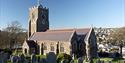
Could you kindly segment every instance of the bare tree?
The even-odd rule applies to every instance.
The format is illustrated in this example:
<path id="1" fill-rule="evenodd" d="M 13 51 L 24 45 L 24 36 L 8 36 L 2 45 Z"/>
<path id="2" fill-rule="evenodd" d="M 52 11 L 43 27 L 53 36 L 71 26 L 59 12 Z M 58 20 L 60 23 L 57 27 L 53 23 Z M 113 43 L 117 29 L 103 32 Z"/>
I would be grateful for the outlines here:
<path id="1" fill-rule="evenodd" d="M 125 27 L 121 28 L 117 28 L 119 29 L 115 30 L 115 32 L 111 33 L 110 38 L 111 43 L 110 41 L 110 43 L 114 45 L 118 45 L 120 48 L 120 53 L 122 56 L 122 49 L 124 45 L 125 47 Z"/>
<path id="2" fill-rule="evenodd" d="M 7 45 L 8 39 L 8 32 L 2 31 L 0 33 L 0 48 L 3 48 L 8 47 L 8 43 Z"/>
<path id="3" fill-rule="evenodd" d="M 26 30 L 23 29 L 21 24 L 17 21 L 14 21 L 9 24 L 8 25 L 8 26 L 3 30 L 7 32 L 7 42 L 10 42 L 6 44 L 9 44 L 9 47 L 12 48 L 14 44 L 17 44 L 19 42 L 23 42 L 26 37 L 27 37 Z"/>

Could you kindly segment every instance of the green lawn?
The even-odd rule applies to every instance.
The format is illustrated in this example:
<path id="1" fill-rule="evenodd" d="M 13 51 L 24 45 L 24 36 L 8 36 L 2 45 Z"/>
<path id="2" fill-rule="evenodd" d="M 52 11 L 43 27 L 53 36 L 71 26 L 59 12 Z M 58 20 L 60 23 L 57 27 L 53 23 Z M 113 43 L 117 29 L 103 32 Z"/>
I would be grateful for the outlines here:
<path id="1" fill-rule="evenodd" d="M 42 58 L 46 58 L 46 55 L 36 55 L 37 59 L 38 57 L 39 56 L 42 60 Z"/>
<path id="2" fill-rule="evenodd" d="M 115 59 L 111 58 L 96 58 L 92 60 L 95 62 L 93 63 L 95 63 L 99 60 L 107 62 L 110 61 L 113 63 L 123 63 L 123 60 L 125 59 L 121 58 L 113 58 Z"/>

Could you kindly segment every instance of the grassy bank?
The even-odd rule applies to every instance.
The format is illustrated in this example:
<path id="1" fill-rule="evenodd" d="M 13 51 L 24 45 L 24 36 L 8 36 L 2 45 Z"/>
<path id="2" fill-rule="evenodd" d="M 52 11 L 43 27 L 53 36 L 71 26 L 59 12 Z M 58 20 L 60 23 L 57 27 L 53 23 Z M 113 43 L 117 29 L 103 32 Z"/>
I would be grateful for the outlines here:
<path id="1" fill-rule="evenodd" d="M 122 58 L 97 58 L 93 59 L 93 62 L 95 63 L 100 60 L 101 61 L 107 62 L 111 61 L 113 63 L 123 63 L 124 59 Z"/>

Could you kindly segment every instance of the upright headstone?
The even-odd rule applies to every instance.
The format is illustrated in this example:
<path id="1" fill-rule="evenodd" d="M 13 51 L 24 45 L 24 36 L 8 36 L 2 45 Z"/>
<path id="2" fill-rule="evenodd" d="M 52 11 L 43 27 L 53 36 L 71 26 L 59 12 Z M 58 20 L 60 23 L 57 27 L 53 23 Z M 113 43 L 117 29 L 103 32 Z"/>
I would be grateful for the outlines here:
<path id="1" fill-rule="evenodd" d="M 79 58 L 78 59 L 78 63 L 83 63 L 83 58 L 81 57 Z"/>
<path id="2" fill-rule="evenodd" d="M 74 60 L 71 60 L 70 63 L 74 63 Z"/>
<path id="3" fill-rule="evenodd" d="M 38 56 L 37 61 L 37 63 L 40 63 L 40 56 Z"/>
<path id="4" fill-rule="evenodd" d="M 53 63 L 51 62 L 56 63 L 56 56 L 54 52 L 49 52 L 47 55 L 47 59 L 48 63 Z"/>
<path id="5" fill-rule="evenodd" d="M 44 58 L 42 58 L 40 62 L 41 63 L 47 63 L 47 60 Z"/>
<path id="6" fill-rule="evenodd" d="M 0 53 L 0 63 L 3 63 L 3 54 L 5 53 L 1 52 Z"/>
<path id="7" fill-rule="evenodd" d="M 25 57 L 24 54 L 21 54 L 20 56 L 20 60 L 22 63 L 26 63 Z"/>
<path id="8" fill-rule="evenodd" d="M 104 60 L 102 60 L 101 63 L 104 63 Z"/>
<path id="9" fill-rule="evenodd" d="M 99 60 L 95 63 L 101 63 L 101 61 Z"/>
<path id="10" fill-rule="evenodd" d="M 75 57 L 73 53 L 72 55 L 72 59 L 75 59 Z"/>
<path id="11" fill-rule="evenodd" d="M 8 53 L 4 53 L 2 59 L 3 57 L 3 63 L 7 63 L 7 61 L 9 57 Z"/>
<path id="12" fill-rule="evenodd" d="M 112 63 L 112 61 L 109 61 L 109 63 Z"/>
<path id="13" fill-rule="evenodd" d="M 31 56 L 31 63 L 36 63 L 36 56 L 37 55 L 33 54 Z"/>
<path id="14" fill-rule="evenodd" d="M 65 63 L 65 62 L 64 58 L 62 61 L 61 59 L 61 63 Z"/>
<path id="15" fill-rule="evenodd" d="M 18 56 L 12 56 L 11 58 L 11 62 L 13 63 L 17 63 L 19 60 Z"/>
<path id="16" fill-rule="evenodd" d="M 66 59 L 64 59 L 60 62 L 63 63 L 68 63 L 68 60 Z"/>
<path id="17" fill-rule="evenodd" d="M 11 62 L 13 62 L 13 57 L 15 56 L 11 55 L 10 58 Z"/>

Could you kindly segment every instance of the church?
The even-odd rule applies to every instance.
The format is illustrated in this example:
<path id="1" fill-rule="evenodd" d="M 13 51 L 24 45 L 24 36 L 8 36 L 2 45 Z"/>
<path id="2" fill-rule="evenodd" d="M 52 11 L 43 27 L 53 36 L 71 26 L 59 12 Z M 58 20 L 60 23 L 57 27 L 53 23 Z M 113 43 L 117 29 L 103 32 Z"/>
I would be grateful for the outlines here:
<path id="1" fill-rule="evenodd" d="M 29 13 L 28 28 L 29 26 L 28 31 L 28 39 L 24 41 L 23 45 L 22 46 L 22 50 L 24 54 L 30 54 L 34 53 L 36 54 L 45 55 L 49 53 L 50 52 L 52 52 L 56 54 L 63 53 L 65 53 L 71 55 L 71 56 L 76 55 L 78 57 L 86 56 L 89 57 L 96 57 L 97 55 L 97 49 L 96 38 L 95 33 L 93 28 L 88 28 L 74 29 L 76 28 L 72 29 L 57 29 L 53 30 L 49 28 L 49 9 L 45 7 L 44 8 L 41 4 L 36 6 L 35 6 L 29 9 Z"/>

